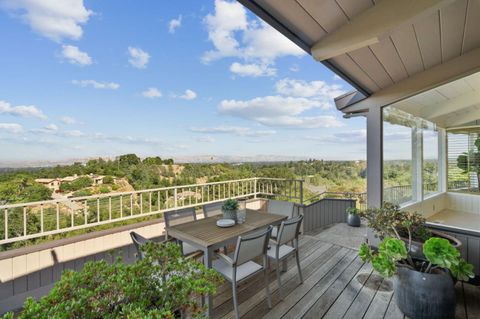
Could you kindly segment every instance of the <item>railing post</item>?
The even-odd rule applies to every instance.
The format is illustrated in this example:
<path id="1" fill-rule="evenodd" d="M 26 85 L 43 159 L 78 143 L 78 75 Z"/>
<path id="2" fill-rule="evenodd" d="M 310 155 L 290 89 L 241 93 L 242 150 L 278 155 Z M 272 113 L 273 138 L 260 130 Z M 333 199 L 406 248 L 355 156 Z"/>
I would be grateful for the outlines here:
<path id="1" fill-rule="evenodd" d="M 300 181 L 300 205 L 303 205 L 303 182 L 305 181 L 301 180 Z"/>
<path id="2" fill-rule="evenodd" d="M 175 188 L 174 191 L 174 207 L 177 208 L 177 188 Z"/>
<path id="3" fill-rule="evenodd" d="M 254 197 L 256 200 L 257 196 L 257 182 L 258 178 L 256 176 L 254 179 Z"/>

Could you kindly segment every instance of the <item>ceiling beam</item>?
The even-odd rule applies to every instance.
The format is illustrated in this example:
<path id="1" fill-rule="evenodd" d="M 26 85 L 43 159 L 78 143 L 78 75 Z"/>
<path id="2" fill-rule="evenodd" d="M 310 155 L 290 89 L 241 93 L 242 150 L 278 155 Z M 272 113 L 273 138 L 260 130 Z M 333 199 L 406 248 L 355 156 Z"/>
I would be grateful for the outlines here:
<path id="1" fill-rule="evenodd" d="M 329 34 L 317 42 L 311 49 L 311 53 L 314 58 L 319 61 L 323 61 L 348 52 L 379 42 L 381 37 L 389 33 L 394 29 L 405 24 L 412 23 L 415 19 L 424 14 L 426 15 L 432 13 L 455 1 L 453 0 L 383 0 L 354 18 L 334 32 Z"/>
<path id="2" fill-rule="evenodd" d="M 460 111 L 464 109 L 480 103 L 480 92 L 476 91 L 472 91 L 472 92 L 450 99 L 444 102 L 439 103 L 426 106 L 421 109 L 420 113 L 420 117 L 431 120 L 451 113 Z"/>
<path id="3" fill-rule="evenodd" d="M 472 122 L 480 119 L 480 109 L 477 107 L 472 110 L 466 112 L 462 112 L 462 113 L 456 116 L 452 116 L 448 118 L 445 122 L 445 127 L 447 128 L 451 128 L 460 125 Z"/>
<path id="4" fill-rule="evenodd" d="M 363 112 L 367 111 L 371 108 L 380 108 L 397 102 L 418 94 L 425 92 L 429 90 L 480 71 L 480 48 L 472 50 L 465 54 L 438 65 L 419 73 L 413 75 L 397 83 L 375 93 L 367 98 L 350 105 L 344 107 L 340 110 L 345 113 Z"/>

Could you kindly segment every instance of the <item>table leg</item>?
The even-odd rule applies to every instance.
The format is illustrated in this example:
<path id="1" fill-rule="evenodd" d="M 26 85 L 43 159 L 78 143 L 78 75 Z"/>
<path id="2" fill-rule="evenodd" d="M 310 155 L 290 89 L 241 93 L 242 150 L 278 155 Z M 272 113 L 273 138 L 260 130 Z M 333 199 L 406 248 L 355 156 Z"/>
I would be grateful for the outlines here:
<path id="1" fill-rule="evenodd" d="M 208 294 L 205 299 L 205 305 L 207 308 L 206 314 L 207 318 L 213 318 L 213 296 L 210 294 Z M 203 256 L 204 263 L 207 268 L 212 268 L 212 256 L 213 252 L 211 249 L 207 248 L 204 251 L 204 258 Z"/>

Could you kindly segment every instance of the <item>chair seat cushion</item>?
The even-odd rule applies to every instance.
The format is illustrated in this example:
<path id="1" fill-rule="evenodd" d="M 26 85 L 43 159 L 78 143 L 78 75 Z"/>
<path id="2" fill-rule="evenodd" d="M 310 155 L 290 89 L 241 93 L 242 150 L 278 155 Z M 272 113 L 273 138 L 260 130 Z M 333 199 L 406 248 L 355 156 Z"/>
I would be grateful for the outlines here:
<path id="1" fill-rule="evenodd" d="M 183 242 L 183 253 L 184 255 L 188 255 L 197 251 L 199 249 L 187 243 Z"/>
<path id="2" fill-rule="evenodd" d="M 237 267 L 236 282 L 240 281 L 245 278 L 263 269 L 262 266 L 252 261 L 249 261 Z M 213 268 L 222 274 L 225 278 L 231 282 L 233 281 L 232 274 L 233 273 L 232 268 L 234 267 L 224 260 L 222 258 L 213 261 Z"/>
<path id="3" fill-rule="evenodd" d="M 290 254 L 296 250 L 292 247 L 288 245 L 281 245 L 279 248 L 279 254 L 278 258 L 281 259 L 286 256 Z M 271 242 L 270 247 L 267 252 L 268 257 L 275 259 L 277 258 L 276 255 L 276 251 L 277 245 L 272 243 Z"/>

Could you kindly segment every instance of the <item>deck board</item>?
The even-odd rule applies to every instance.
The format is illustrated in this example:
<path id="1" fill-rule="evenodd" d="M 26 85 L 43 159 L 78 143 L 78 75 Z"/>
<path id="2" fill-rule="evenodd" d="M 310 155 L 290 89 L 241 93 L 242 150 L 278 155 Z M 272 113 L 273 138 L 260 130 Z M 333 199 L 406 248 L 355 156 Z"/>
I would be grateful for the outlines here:
<path id="1" fill-rule="evenodd" d="M 242 318 L 281 318 L 285 319 L 302 318 L 360 318 L 409 319 L 404 316 L 396 305 L 391 281 L 382 279 L 373 273 L 371 265 L 363 263 L 357 256 L 357 251 L 320 240 L 314 236 L 304 236 L 300 242 L 300 261 L 304 278 L 304 284 L 299 284 L 297 269 L 294 260 L 289 260 L 287 271 L 282 273 L 282 287 L 280 296 L 277 284 L 275 271 L 273 265 L 269 277 L 273 309 L 269 309 L 267 305 L 263 278 L 261 274 L 245 282 L 239 288 L 239 310 Z M 480 318 L 480 288 L 468 284 L 458 283 L 456 287 L 457 291 L 457 319 L 469 319 Z M 214 318 L 234 318 L 230 284 L 224 284 L 219 290 L 218 294 L 214 299 Z"/>

